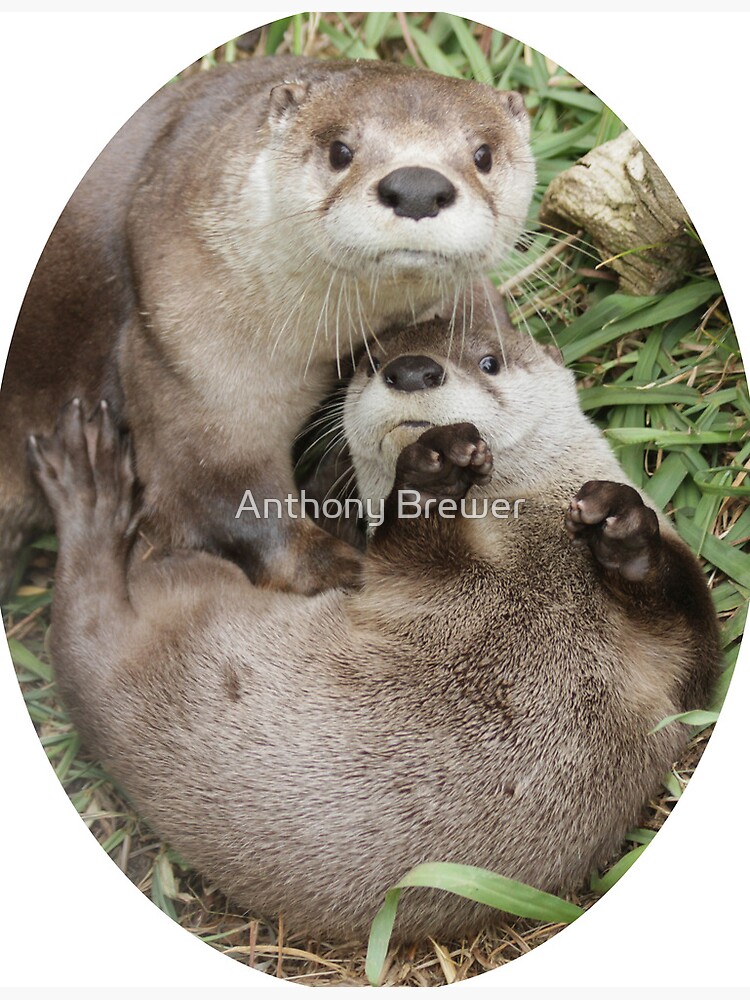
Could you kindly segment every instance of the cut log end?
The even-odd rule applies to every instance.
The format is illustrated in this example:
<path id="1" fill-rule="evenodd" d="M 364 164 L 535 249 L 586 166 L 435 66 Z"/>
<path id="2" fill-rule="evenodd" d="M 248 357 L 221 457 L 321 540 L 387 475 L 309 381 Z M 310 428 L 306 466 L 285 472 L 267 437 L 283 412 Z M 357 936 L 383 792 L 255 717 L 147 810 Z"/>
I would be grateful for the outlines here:
<path id="1" fill-rule="evenodd" d="M 550 227 L 566 231 L 585 230 L 605 265 L 618 274 L 622 290 L 640 296 L 661 293 L 679 284 L 693 267 L 701 250 L 691 233 L 689 217 L 674 191 L 653 159 L 630 132 L 624 132 L 621 136 L 593 150 L 550 182 L 540 210 L 540 220 Z"/>

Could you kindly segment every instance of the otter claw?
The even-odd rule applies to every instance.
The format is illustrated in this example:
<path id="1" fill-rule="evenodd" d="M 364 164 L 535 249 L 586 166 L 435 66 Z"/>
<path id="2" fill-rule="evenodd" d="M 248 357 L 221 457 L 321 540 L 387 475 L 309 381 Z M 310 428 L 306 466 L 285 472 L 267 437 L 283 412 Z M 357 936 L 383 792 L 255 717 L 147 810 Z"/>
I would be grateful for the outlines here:
<path id="1" fill-rule="evenodd" d="M 105 531 L 124 534 L 131 521 L 133 502 L 134 477 L 132 452 L 129 439 L 121 434 L 114 423 L 109 406 L 103 401 L 97 406 L 89 420 L 84 422 L 81 400 L 76 397 L 62 409 L 54 432 L 47 437 L 29 436 L 27 450 L 32 470 L 56 517 L 58 530 L 74 527 L 81 535 L 91 534 L 100 520 Z"/>

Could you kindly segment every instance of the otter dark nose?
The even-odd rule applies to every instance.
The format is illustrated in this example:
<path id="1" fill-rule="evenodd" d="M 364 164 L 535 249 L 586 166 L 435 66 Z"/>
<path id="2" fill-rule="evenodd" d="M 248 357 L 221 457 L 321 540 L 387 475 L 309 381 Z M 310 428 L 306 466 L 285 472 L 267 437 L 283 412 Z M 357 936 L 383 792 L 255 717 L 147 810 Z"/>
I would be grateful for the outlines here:
<path id="1" fill-rule="evenodd" d="M 455 200 L 456 189 L 449 179 L 434 169 L 419 167 L 402 167 L 391 172 L 379 182 L 377 189 L 380 202 L 393 209 L 396 215 L 408 217 L 418 220 L 424 217 L 433 217 Z"/>
<path id="2" fill-rule="evenodd" d="M 391 361 L 381 372 L 382 378 L 390 388 L 401 391 L 411 392 L 434 388 L 442 384 L 445 380 L 445 373 L 443 369 L 436 361 L 426 356 L 417 356 L 405 355 Z"/>

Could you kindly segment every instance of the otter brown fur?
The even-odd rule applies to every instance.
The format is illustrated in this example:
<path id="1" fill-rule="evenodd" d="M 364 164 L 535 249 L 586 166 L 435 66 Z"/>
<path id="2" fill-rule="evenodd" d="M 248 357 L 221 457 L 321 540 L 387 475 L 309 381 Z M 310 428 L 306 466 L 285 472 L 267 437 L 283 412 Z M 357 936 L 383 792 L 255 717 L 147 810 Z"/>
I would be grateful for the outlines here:
<path id="1" fill-rule="evenodd" d="M 108 398 L 120 424 L 128 426 L 136 442 L 137 472 L 145 494 L 144 532 L 153 543 L 205 548 L 234 558 L 259 583 L 307 593 L 349 578 L 359 564 L 355 553 L 308 522 L 252 525 L 234 520 L 234 495 L 239 486 L 273 498 L 294 490 L 291 456 L 295 434 L 335 380 L 338 360 L 388 324 L 476 294 L 476 281 L 500 261 L 520 236 L 534 183 L 526 113 L 519 95 L 394 64 L 273 57 L 249 60 L 167 86 L 134 115 L 98 158 L 64 210 L 33 276 L 13 340 L 0 398 L 0 575 L 6 584 L 18 547 L 31 528 L 46 527 L 50 515 L 26 468 L 23 443 L 27 432 L 51 430 L 60 406 L 75 396 Z"/>
<path id="2" fill-rule="evenodd" d="M 628 483 L 600 433 L 579 409 L 573 377 L 550 354 L 523 337 L 504 336 L 501 356 L 493 328 L 474 325 L 450 351 L 449 323 L 435 322 L 395 332 L 361 360 L 348 392 L 345 425 L 363 495 L 385 499 L 385 519 L 371 534 L 360 592 L 329 591 L 310 597 L 258 589 L 234 564 L 209 553 L 186 552 L 144 563 L 127 560 L 132 478 L 130 456 L 103 407 L 86 423 L 79 403 L 66 408 L 53 438 L 31 442 L 32 461 L 57 519 L 60 543 L 51 645 L 59 685 L 81 734 L 157 830 L 240 905 L 267 915 L 283 913 L 288 928 L 328 938 L 364 937 L 387 889 L 419 862 L 437 860 L 478 865 L 556 893 L 573 889 L 612 854 L 684 744 L 686 729 L 677 723 L 652 731 L 666 715 L 705 706 L 716 672 L 719 649 L 715 616 L 700 566 L 684 544 Z M 487 909 L 446 893 L 414 888 L 403 897 L 396 931 L 402 938 L 463 935 L 492 916 Z M 504 500 L 518 517 L 419 516 L 408 519 L 393 516 L 404 489 L 425 509 L 429 500 Z"/>

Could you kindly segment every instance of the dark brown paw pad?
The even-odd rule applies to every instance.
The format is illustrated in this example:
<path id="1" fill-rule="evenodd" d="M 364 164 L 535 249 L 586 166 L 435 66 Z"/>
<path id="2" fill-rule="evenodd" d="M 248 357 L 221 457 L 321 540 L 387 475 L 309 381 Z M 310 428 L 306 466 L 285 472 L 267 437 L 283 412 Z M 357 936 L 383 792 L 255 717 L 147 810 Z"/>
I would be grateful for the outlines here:
<path id="1" fill-rule="evenodd" d="M 565 517 L 565 527 L 575 547 L 588 546 L 597 560 L 605 569 L 619 572 L 624 579 L 635 582 L 643 581 L 653 567 L 660 542 L 658 519 L 654 511 L 645 505 L 639 493 L 628 485 L 607 481 L 588 481 L 571 502 Z"/>
<path id="2" fill-rule="evenodd" d="M 462 497 L 472 485 L 481 485 L 489 481 L 493 464 L 493 458 L 487 442 L 482 439 L 476 427 L 470 422 L 429 428 L 416 442 L 404 449 L 398 461 L 397 480 L 400 486 L 418 490 L 426 496 L 443 497 Z"/>

